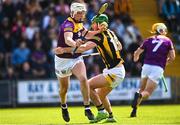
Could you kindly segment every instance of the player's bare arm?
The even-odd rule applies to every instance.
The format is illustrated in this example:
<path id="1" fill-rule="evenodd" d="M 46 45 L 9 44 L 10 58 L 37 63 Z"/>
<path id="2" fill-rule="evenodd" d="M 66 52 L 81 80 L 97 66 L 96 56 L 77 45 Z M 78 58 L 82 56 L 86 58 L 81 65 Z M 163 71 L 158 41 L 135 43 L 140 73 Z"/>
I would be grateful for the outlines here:
<path id="1" fill-rule="evenodd" d="M 72 39 L 73 37 L 73 33 L 71 32 L 67 32 L 63 34 L 65 35 L 64 36 L 65 42 L 66 44 L 72 47 L 76 47 L 76 42 Z"/>
<path id="2" fill-rule="evenodd" d="M 73 38 L 73 33 L 71 32 L 66 32 L 65 34 L 64 32 L 65 43 L 70 46 L 75 48 L 76 47 L 77 47 L 84 43 L 83 41 L 79 39 L 76 41 L 75 41 L 71 38 Z"/>
<path id="3" fill-rule="evenodd" d="M 81 53 L 91 49 L 95 47 L 97 45 L 93 42 L 88 41 L 87 43 L 83 44 L 77 49 L 76 53 Z M 74 48 L 70 47 L 64 47 L 66 48 L 58 47 L 53 50 L 55 54 L 71 53 L 73 52 Z"/>
<path id="4" fill-rule="evenodd" d="M 139 59 L 139 57 L 144 50 L 140 48 L 138 48 L 134 53 L 134 59 L 133 57 L 134 62 L 137 62 Z"/>
<path id="5" fill-rule="evenodd" d="M 91 49 L 97 46 L 96 45 L 94 42 L 89 41 L 85 44 L 83 44 L 77 49 L 76 53 L 81 53 Z"/>
<path id="6" fill-rule="evenodd" d="M 166 65 L 170 64 L 171 63 L 175 60 L 175 50 L 173 49 L 174 50 L 170 50 L 167 57 L 167 61 Z"/>
<path id="7" fill-rule="evenodd" d="M 84 28 L 84 31 L 82 32 L 82 36 L 85 36 L 87 38 L 89 38 L 90 36 L 90 38 L 97 34 L 101 32 L 100 30 L 96 31 L 94 31 L 88 30 Z M 85 35 L 85 34 L 86 34 L 87 35 Z"/>
<path id="8" fill-rule="evenodd" d="M 56 47 L 58 48 L 54 48 L 53 51 L 54 53 L 58 55 L 59 54 L 63 54 L 64 53 L 64 49 L 61 47 Z"/>

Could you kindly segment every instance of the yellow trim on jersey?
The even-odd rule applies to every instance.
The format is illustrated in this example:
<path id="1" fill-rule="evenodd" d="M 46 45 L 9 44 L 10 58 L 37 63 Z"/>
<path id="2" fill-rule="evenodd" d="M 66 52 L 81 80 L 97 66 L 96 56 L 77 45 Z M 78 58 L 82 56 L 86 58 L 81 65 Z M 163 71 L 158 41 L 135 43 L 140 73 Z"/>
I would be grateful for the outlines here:
<path id="1" fill-rule="evenodd" d="M 72 31 L 74 30 L 70 27 L 66 27 L 68 28 L 64 28 L 64 31 Z"/>
<path id="2" fill-rule="evenodd" d="M 75 23 L 73 19 L 70 17 L 68 17 L 68 20 L 73 23 L 74 26 L 73 33 L 76 33 L 83 29 L 83 23 Z"/>
<path id="3" fill-rule="evenodd" d="M 110 56 L 112 59 L 113 57 L 110 47 L 108 43 L 107 36 L 103 33 L 105 32 L 102 33 L 104 37 L 103 44 L 106 50 Z M 109 31 L 108 34 L 109 36 Z"/>
<path id="4" fill-rule="evenodd" d="M 119 52 L 120 51 L 116 51 L 117 58 L 121 58 L 121 56 Z"/>
<path id="5" fill-rule="evenodd" d="M 108 62 L 106 59 L 105 53 L 104 52 L 100 46 L 97 46 L 98 50 L 97 48 L 98 52 L 100 52 L 103 59 L 103 61 L 105 65 L 107 68 L 110 67 L 110 64 L 106 62 Z"/>

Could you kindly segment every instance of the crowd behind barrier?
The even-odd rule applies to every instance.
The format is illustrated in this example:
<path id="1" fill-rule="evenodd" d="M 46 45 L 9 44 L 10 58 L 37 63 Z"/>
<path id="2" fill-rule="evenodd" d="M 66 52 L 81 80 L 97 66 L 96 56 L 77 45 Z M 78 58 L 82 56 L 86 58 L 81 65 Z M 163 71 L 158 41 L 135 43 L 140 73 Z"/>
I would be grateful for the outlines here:
<path id="1" fill-rule="evenodd" d="M 69 6 L 72 1 L 54 0 L 6 0 L 0 4 L 0 71 L 0 80 L 30 79 L 55 78 L 54 69 L 54 55 L 52 51 L 53 48 L 56 47 L 58 36 L 59 25 L 69 16 L 70 10 Z M 141 35 L 132 18 L 130 14 L 131 8 L 131 4 L 129 0 L 102 0 L 104 1 L 96 0 L 75 0 L 81 2 L 85 2 L 87 6 L 87 13 L 85 23 L 86 28 L 90 27 L 92 17 L 97 13 L 101 5 L 105 2 L 109 3 L 108 9 L 106 11 L 110 19 L 109 26 L 117 35 L 123 46 L 122 57 L 125 59 L 126 77 L 139 76 L 142 64 L 142 62 L 133 63 L 132 58 L 132 54 L 137 48 L 142 41 Z M 100 73 L 104 67 L 104 66 L 99 56 L 93 56 L 95 57 L 86 58 L 85 61 L 87 69 L 88 78 Z M 88 52 L 94 52 L 94 50 Z"/>

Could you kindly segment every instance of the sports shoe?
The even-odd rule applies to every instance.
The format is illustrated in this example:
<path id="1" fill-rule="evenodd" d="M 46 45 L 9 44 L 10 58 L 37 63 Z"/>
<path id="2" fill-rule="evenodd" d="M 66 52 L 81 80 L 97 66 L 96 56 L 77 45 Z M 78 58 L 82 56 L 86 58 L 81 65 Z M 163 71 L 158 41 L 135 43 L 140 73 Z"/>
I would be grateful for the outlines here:
<path id="1" fill-rule="evenodd" d="M 132 103 L 132 107 L 133 109 L 130 115 L 130 117 L 136 117 L 137 107 L 138 103 L 138 99 L 142 98 L 142 95 L 140 93 L 136 92 L 134 96 L 134 99 Z"/>
<path id="2" fill-rule="evenodd" d="M 108 118 L 102 123 L 112 123 L 117 122 L 114 118 Z"/>
<path id="3" fill-rule="evenodd" d="M 94 120 L 94 114 L 90 111 L 92 110 L 88 109 L 86 110 L 85 111 L 85 116 L 87 116 L 89 120 Z"/>
<path id="4" fill-rule="evenodd" d="M 91 120 L 90 123 L 96 123 L 104 119 L 108 118 L 108 113 L 106 112 L 98 112 L 98 113 L 94 120 Z"/>
<path id="5" fill-rule="evenodd" d="M 62 116 L 65 121 L 68 122 L 70 121 L 69 113 L 67 108 L 65 109 L 62 108 Z"/>
<path id="6" fill-rule="evenodd" d="M 137 108 L 138 103 L 138 99 L 143 97 L 142 96 L 140 93 L 136 92 L 134 98 L 133 102 L 132 103 L 132 108 Z"/>
<path id="7" fill-rule="evenodd" d="M 133 108 L 132 113 L 131 111 L 130 117 L 136 117 L 136 114 L 137 108 Z"/>

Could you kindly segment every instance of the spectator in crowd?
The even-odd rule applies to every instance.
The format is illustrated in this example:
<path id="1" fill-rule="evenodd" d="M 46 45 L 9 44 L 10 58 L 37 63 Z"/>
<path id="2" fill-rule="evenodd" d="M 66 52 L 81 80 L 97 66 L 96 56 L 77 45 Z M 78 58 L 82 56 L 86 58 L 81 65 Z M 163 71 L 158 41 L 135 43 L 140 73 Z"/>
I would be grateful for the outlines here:
<path id="1" fill-rule="evenodd" d="M 124 15 L 125 14 L 129 14 L 131 10 L 131 5 L 130 0 L 115 0 L 114 3 L 114 9 L 115 15 L 119 15 L 120 14 Z"/>
<path id="2" fill-rule="evenodd" d="M 162 11 L 163 17 L 167 23 L 167 27 L 168 26 L 170 31 L 175 32 L 176 32 L 176 28 L 177 18 L 176 16 L 178 11 L 178 7 L 176 3 L 176 0 L 166 0 L 163 5 L 162 7 Z"/>
<path id="3" fill-rule="evenodd" d="M 125 26 L 122 22 L 122 20 L 118 17 L 116 16 L 112 22 L 110 26 L 110 30 L 111 28 L 117 35 L 121 40 L 122 38 L 125 34 L 125 30 L 126 30 Z"/>
<path id="4" fill-rule="evenodd" d="M 65 3 L 63 1 L 59 1 L 59 5 L 58 3 L 55 7 L 55 12 L 57 16 L 57 21 L 60 23 L 58 24 L 62 24 L 67 17 L 68 17 L 70 10 L 69 6 Z"/>
<path id="5" fill-rule="evenodd" d="M 162 11 L 162 7 L 165 1 L 166 0 L 157 0 L 158 13 L 161 18 L 163 16 Z"/>
<path id="6" fill-rule="evenodd" d="M 124 23 L 128 23 L 130 18 L 130 14 L 129 16 L 131 9 L 131 5 L 130 0 L 115 0 L 114 3 L 114 12 L 116 17 L 117 15 L 120 19 L 121 17 L 121 19 Z"/>
<path id="7" fill-rule="evenodd" d="M 44 78 L 48 78 L 49 72 L 49 64 L 47 62 L 47 57 L 46 53 L 42 50 L 42 42 L 38 40 L 36 42 L 35 40 L 34 46 L 34 50 L 32 51 L 31 58 L 31 66 L 33 75 L 35 79 Z"/>
<path id="8" fill-rule="evenodd" d="M 18 78 L 21 79 L 27 80 L 28 79 L 32 79 L 33 78 L 31 66 L 30 66 L 29 62 L 24 62 L 21 67 L 20 73 Z"/>
<path id="9" fill-rule="evenodd" d="M 29 48 L 27 48 L 26 43 L 25 41 L 22 41 L 19 46 L 19 47 L 14 50 L 12 54 L 12 65 L 13 65 L 15 69 L 20 69 L 21 65 L 24 63 L 29 60 L 29 55 L 30 57 L 31 52 Z"/>
<path id="10" fill-rule="evenodd" d="M 4 33 L 4 37 L 3 35 L 2 39 L 4 43 L 4 48 L 6 52 L 5 55 L 5 62 L 7 66 L 11 64 L 11 58 L 13 50 L 15 47 L 15 45 L 13 44 L 15 44 L 11 36 L 10 31 L 5 31 Z"/>
<path id="11" fill-rule="evenodd" d="M 21 34 L 25 32 L 26 28 L 26 26 L 24 25 L 22 20 L 17 20 L 16 24 L 12 26 L 12 32 L 13 38 L 16 42 L 17 47 L 19 45 L 18 41 L 19 42 L 22 40 L 21 35 Z"/>
<path id="12" fill-rule="evenodd" d="M 42 11 L 42 9 L 39 3 L 39 0 L 28 0 L 30 1 L 26 3 L 26 13 L 27 19 L 32 19 L 32 18 L 36 20 L 40 20 L 41 15 Z"/>
<path id="13" fill-rule="evenodd" d="M 17 76 L 15 75 L 18 75 L 14 72 L 14 68 L 12 66 L 8 66 L 10 67 L 7 67 L 7 72 L 4 77 L 5 80 L 13 81 L 16 80 Z"/>
<path id="14" fill-rule="evenodd" d="M 12 0 L 5 0 L 3 3 L 3 11 L 2 9 L 3 12 L 5 17 L 7 17 L 11 25 L 13 23 L 13 19 L 15 14 L 15 11 L 14 6 Z"/>
<path id="15" fill-rule="evenodd" d="M 4 17 L 3 8 L 1 3 L 0 6 L 0 21 L 1 23 Z"/>
<path id="16" fill-rule="evenodd" d="M 26 37 L 27 35 L 28 43 L 28 47 L 30 47 L 32 49 L 34 35 L 39 31 L 39 27 L 37 27 L 37 23 L 36 20 L 32 19 L 29 21 L 29 24 L 26 29 L 25 32 Z"/>

